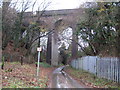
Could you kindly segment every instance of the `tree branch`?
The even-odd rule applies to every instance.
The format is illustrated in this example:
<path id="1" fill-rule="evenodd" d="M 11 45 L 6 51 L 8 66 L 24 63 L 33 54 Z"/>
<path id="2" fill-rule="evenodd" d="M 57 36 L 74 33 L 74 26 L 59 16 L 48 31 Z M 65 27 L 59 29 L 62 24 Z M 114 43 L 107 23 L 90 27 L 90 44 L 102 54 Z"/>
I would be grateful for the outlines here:
<path id="1" fill-rule="evenodd" d="M 55 30 L 52 30 L 50 31 L 45 35 L 42 35 L 41 37 L 41 35 L 36 38 L 32 41 L 31 46 L 37 39 L 47 36 L 49 34 L 55 33 L 53 31 Z"/>

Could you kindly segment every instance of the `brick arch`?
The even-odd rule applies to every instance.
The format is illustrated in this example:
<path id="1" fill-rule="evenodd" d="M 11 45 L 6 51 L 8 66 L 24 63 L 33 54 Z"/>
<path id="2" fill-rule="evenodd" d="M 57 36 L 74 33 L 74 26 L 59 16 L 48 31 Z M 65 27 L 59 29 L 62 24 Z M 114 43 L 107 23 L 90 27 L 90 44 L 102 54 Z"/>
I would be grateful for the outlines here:
<path id="1" fill-rule="evenodd" d="M 45 25 L 45 28 L 49 29 L 47 30 L 52 30 L 50 29 L 54 30 L 54 32 L 56 33 L 52 34 L 52 46 L 51 44 L 52 48 L 51 51 L 52 55 L 51 56 L 53 57 L 49 59 L 51 59 L 51 64 L 57 66 L 58 64 L 58 59 L 59 61 L 58 56 L 58 51 L 57 53 L 58 49 L 57 41 L 56 37 L 57 38 L 56 32 L 57 33 L 63 30 L 68 27 L 71 27 L 74 33 L 76 30 L 76 26 L 80 19 L 83 19 L 80 17 L 84 17 L 85 16 L 84 9 L 80 8 L 82 9 L 73 9 L 59 10 L 55 10 L 45 11 L 43 15 L 41 16 L 39 20 L 42 21 L 44 21 Z M 28 17 L 24 18 L 27 19 L 25 20 L 29 22 L 32 21 L 37 21 L 38 17 L 38 15 L 37 13 L 34 17 L 31 15 L 33 17 Z M 41 11 L 37 11 L 40 13 L 41 13 Z M 75 45 L 74 44 L 76 43 L 73 43 L 74 47 Z M 75 37 L 75 36 L 73 38 L 77 39 Z M 74 57 L 76 55 L 75 53 Z M 72 49 L 75 50 L 74 48 Z"/>
<path id="2" fill-rule="evenodd" d="M 64 22 L 64 24 L 72 26 L 73 24 L 77 24 L 79 21 L 80 17 L 84 16 L 84 9 L 80 8 L 82 9 L 70 9 L 56 10 L 48 10 L 44 11 L 44 12 L 41 16 L 39 20 L 46 22 L 47 26 L 47 28 L 51 29 L 55 28 L 54 27 L 55 22 L 59 20 L 60 19 L 62 19 Z M 37 11 L 36 15 L 35 15 L 31 12 L 27 13 L 29 12 L 24 13 L 24 19 L 29 22 L 32 21 L 37 21 L 38 17 L 39 14 L 43 12 L 41 11 Z M 26 15 L 29 14 L 31 15 Z"/>

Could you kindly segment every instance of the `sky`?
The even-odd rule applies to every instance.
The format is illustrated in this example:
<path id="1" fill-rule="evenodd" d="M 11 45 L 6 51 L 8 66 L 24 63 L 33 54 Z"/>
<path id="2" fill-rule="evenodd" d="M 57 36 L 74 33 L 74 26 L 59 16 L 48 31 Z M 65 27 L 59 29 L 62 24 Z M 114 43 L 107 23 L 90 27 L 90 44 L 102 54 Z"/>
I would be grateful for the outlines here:
<path id="1" fill-rule="evenodd" d="M 66 9 L 79 8 L 80 4 L 86 0 L 52 0 L 51 6 L 47 8 L 52 10 L 55 9 L 55 10 L 58 9 Z"/>
<path id="2" fill-rule="evenodd" d="M 41 6 L 40 10 L 41 8 L 41 11 L 43 7 L 47 5 L 48 5 L 49 2 L 51 2 L 47 8 L 45 9 L 48 10 L 53 10 L 66 9 L 71 9 L 78 8 L 81 6 L 79 5 L 83 3 L 88 0 L 38 0 L 37 1 L 35 5 L 34 10 L 34 11 L 38 10 L 38 7 Z M 19 1 L 19 4 L 16 6 L 20 7 L 20 4 L 23 0 L 19 0 L 17 1 Z M 33 8 L 29 8 L 28 10 L 27 8 L 27 11 L 31 11 L 32 9 Z M 36 0 L 29 0 L 29 2 L 33 2 L 32 3 Z M 16 2 L 17 0 L 13 0 L 12 1 L 12 2 Z M 28 1 L 26 0 L 25 0 L 23 1 Z M 45 3 L 46 4 L 43 3 L 44 1 Z M 92 0 L 89 0 L 90 1 Z M 41 5 L 41 3 L 42 3 L 42 4 Z"/>
<path id="3" fill-rule="evenodd" d="M 53 10 L 66 9 L 70 9 L 79 8 L 81 4 L 88 1 L 88 2 L 97 1 L 101 1 L 99 0 L 37 0 L 37 3 L 35 4 L 34 11 L 37 11 L 39 6 L 41 6 L 40 9 L 41 11 L 43 8 L 43 6 L 45 6 L 50 2 L 51 2 L 50 5 L 45 9 L 48 10 Z M 25 1 L 33 2 L 36 0 L 12 0 L 12 2 L 14 2 L 18 1 L 19 2 L 17 6 L 20 7 L 20 5 L 21 7 L 20 2 Z M 32 8 L 28 8 L 30 9 L 27 9 L 27 11 L 32 11 Z M 112 0 L 115 1 L 120 1 L 118 0 Z M 10 1 L 8 0 L 3 0 L 6 1 Z M 112 1 L 110 0 L 105 0 L 108 1 Z M 45 4 L 42 3 L 45 2 Z"/>

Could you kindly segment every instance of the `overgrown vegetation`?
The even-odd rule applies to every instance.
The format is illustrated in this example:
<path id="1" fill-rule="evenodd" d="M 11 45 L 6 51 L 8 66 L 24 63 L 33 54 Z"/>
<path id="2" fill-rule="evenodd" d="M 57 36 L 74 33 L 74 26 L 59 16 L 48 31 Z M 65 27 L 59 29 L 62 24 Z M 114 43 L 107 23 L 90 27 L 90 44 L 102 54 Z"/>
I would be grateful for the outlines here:
<path id="1" fill-rule="evenodd" d="M 84 42 L 88 43 L 88 46 L 84 48 L 83 46 L 84 52 L 85 54 L 90 55 L 98 55 L 102 54 L 104 56 L 116 56 L 116 52 L 119 53 L 120 53 L 116 51 L 119 49 L 118 44 L 119 41 L 118 41 L 120 28 L 117 26 L 120 26 L 120 20 L 118 16 L 119 16 L 120 2 L 98 2 L 96 7 L 93 6 L 93 7 L 86 8 L 85 12 L 86 14 L 86 18 L 83 20 L 81 20 L 78 26 L 78 30 L 77 34 L 79 34 L 84 41 Z"/>
<path id="2" fill-rule="evenodd" d="M 35 57 L 36 53 L 36 50 L 34 51 L 31 49 L 36 49 L 40 44 L 40 38 L 46 36 L 47 31 L 49 33 L 45 27 L 45 22 L 41 22 L 40 20 L 41 14 L 44 13 L 44 8 L 45 10 L 50 3 L 51 2 L 47 2 L 43 1 L 40 5 L 44 4 L 47 5 L 43 8 L 43 12 L 36 15 L 37 20 L 32 18 L 34 16 L 33 13 L 34 6 L 36 5 L 37 0 L 34 0 L 32 4 L 32 2 L 28 0 L 26 1 L 22 0 L 22 3 L 21 3 L 18 1 L 11 0 L 8 2 L 3 2 L 5 1 L 0 2 L 2 6 L 1 5 L 3 14 L 2 21 L 2 50 L 5 50 L 10 42 L 11 44 L 12 42 L 12 47 L 13 47 L 15 52 L 18 47 L 20 51 L 17 52 L 19 52 L 23 51 L 24 52 L 24 55 L 22 56 L 31 57 Z M 32 10 L 30 15 L 25 11 L 32 7 Z M 26 20 L 26 16 L 27 16 L 31 17 L 32 21 Z M 25 53 L 24 51 L 25 49 L 26 51 Z M 21 9 L 19 8 L 20 6 L 21 8 Z M 40 7 L 37 8 L 40 9 Z"/>
<path id="3" fill-rule="evenodd" d="M 65 49 L 65 45 L 63 44 L 59 50 L 60 50 L 61 62 L 59 62 L 65 65 L 67 64 L 67 61 L 69 56 L 67 50 Z"/>

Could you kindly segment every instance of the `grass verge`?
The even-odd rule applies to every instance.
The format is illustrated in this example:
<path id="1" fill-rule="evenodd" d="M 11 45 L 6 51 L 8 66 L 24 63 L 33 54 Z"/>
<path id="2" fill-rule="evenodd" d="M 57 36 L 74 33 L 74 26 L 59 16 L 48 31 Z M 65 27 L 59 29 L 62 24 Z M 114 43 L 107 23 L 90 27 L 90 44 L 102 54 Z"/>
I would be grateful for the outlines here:
<path id="1" fill-rule="evenodd" d="M 96 88 L 116 88 L 120 89 L 120 85 L 119 87 L 118 84 L 112 81 L 111 81 L 101 78 L 96 77 L 95 75 L 82 70 L 78 70 L 73 68 L 69 66 L 69 67 L 66 68 L 65 71 L 76 80 L 79 82 L 81 82 L 88 86 Z"/>
<path id="2" fill-rule="evenodd" d="M 20 63 L 16 62 L 11 62 L 13 63 L 7 62 L 6 61 L 4 68 L 4 70 L 2 70 L 2 88 L 47 88 L 49 77 L 50 73 L 52 72 L 54 68 L 52 67 L 47 68 L 40 66 L 40 72 L 39 77 L 36 77 L 36 68 L 35 64 L 25 64 L 21 65 Z"/>
<path id="3" fill-rule="evenodd" d="M 39 65 L 42 67 L 43 67 L 47 68 L 52 67 L 52 66 L 45 62 L 40 62 Z M 35 62 L 35 64 L 37 64 L 39 63 Z"/>

